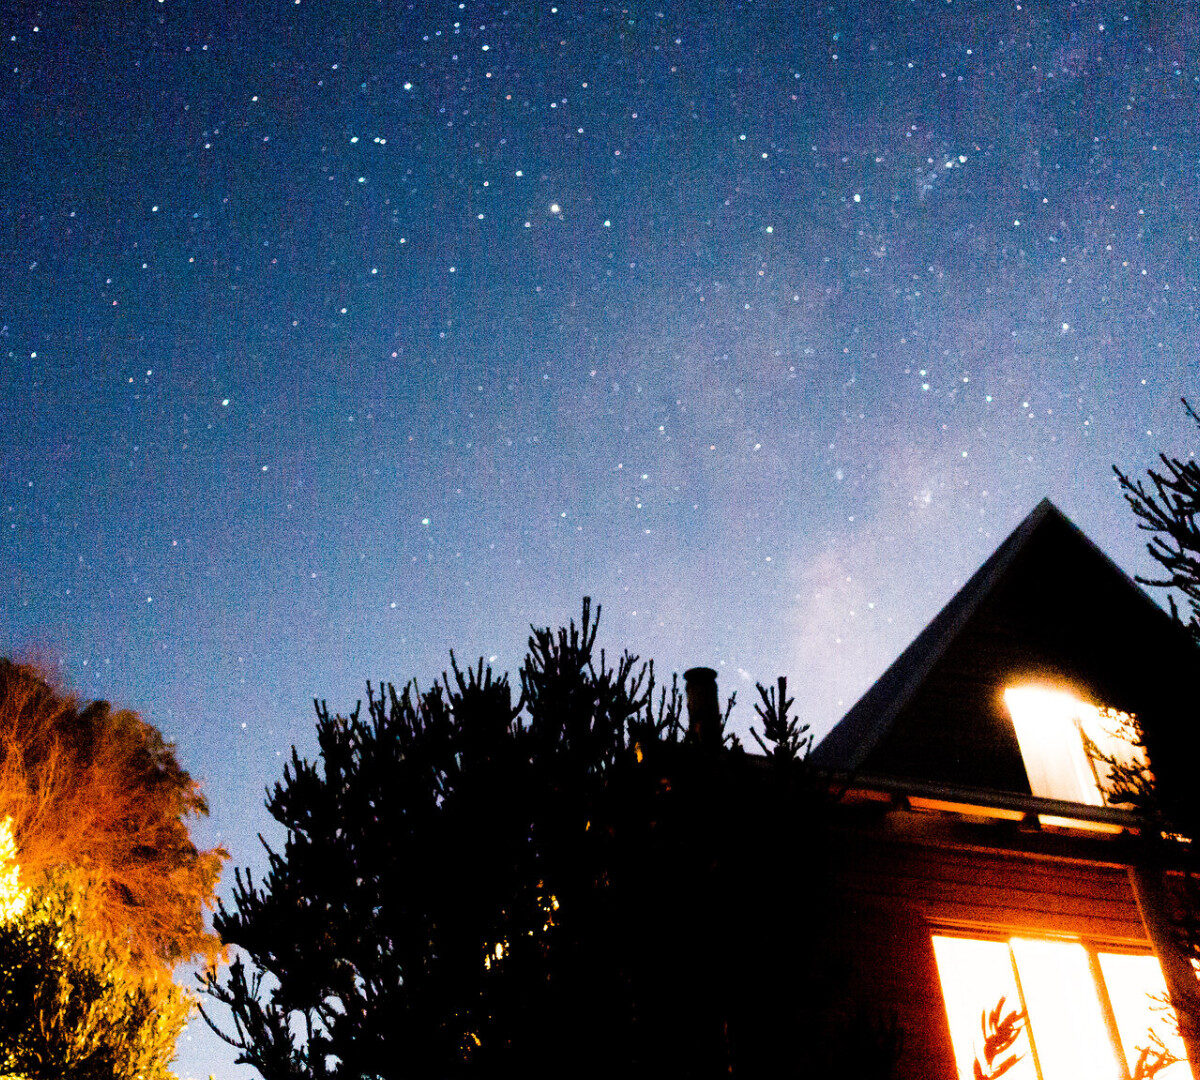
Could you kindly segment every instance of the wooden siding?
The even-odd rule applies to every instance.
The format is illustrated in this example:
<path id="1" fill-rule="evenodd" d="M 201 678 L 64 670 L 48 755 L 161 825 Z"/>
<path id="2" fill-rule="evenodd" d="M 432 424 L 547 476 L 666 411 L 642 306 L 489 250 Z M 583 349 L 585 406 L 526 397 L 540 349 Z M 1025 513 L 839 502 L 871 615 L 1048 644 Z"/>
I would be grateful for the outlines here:
<path id="1" fill-rule="evenodd" d="M 868 830 L 848 830 L 841 838 L 838 880 L 843 903 L 831 947 L 842 958 L 849 993 L 854 1001 L 883 1016 L 894 1014 L 905 1034 L 903 1055 L 897 1077 L 901 1080 L 955 1080 L 956 1074 L 931 939 L 932 932 L 944 930 L 1000 934 L 1063 935 L 1128 946 L 1149 947 L 1126 870 L 1118 865 L 903 841 Z"/>

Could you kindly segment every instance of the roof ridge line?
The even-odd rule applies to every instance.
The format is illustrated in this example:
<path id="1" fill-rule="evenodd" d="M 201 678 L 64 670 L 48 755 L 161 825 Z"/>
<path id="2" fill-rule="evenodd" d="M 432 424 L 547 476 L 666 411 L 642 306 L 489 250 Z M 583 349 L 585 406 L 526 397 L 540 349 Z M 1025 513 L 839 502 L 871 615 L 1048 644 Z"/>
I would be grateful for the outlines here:
<path id="1" fill-rule="evenodd" d="M 986 598 L 1044 521 L 1051 517 L 1066 523 L 1094 549 L 1100 551 L 1046 496 L 1038 503 L 938 612 L 932 620 L 887 668 L 813 750 L 814 763 L 821 764 L 826 758 L 840 750 L 844 766 L 853 770 L 860 766 L 864 757 L 891 729 L 897 717 L 960 631 Z M 1116 565 L 1112 564 L 1133 587 L 1138 588 Z"/>

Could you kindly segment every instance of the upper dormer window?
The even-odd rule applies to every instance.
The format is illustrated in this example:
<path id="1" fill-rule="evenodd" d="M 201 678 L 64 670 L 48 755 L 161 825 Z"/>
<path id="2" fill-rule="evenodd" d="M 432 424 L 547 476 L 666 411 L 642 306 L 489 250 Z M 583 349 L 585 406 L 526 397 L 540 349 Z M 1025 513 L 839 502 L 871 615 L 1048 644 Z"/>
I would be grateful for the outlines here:
<path id="1" fill-rule="evenodd" d="M 1035 796 L 1097 806 L 1114 804 L 1108 760 L 1145 768 L 1145 755 L 1136 742 L 1136 725 L 1133 715 L 1087 703 L 1065 689 L 1036 683 L 1006 688 L 1004 696 L 1015 730 L 1032 792 Z"/>

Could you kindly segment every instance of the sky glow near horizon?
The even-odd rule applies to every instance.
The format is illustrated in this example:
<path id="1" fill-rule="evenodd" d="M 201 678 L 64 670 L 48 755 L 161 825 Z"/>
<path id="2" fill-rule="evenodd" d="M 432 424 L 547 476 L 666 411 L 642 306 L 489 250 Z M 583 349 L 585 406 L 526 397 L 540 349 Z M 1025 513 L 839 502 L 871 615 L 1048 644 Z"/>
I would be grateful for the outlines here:
<path id="1" fill-rule="evenodd" d="M 1141 472 L 1161 449 L 1184 455 L 1197 442 L 1177 400 L 1198 391 L 1200 20 L 1197 4 L 834 3 L 789 12 L 782 4 L 218 3 L 176 0 L 108 6 L 69 2 L 0 13 L 1 184 L 0 651 L 47 660 L 77 692 L 135 708 L 172 738 L 213 804 L 203 838 L 229 846 L 235 863 L 262 866 L 256 834 L 273 835 L 261 803 L 294 743 L 311 752 L 314 696 L 348 710 L 369 680 L 433 680 L 455 652 L 515 672 L 529 628 L 576 618 L 585 593 L 603 606 L 600 642 L 654 659 L 660 674 L 713 665 L 743 733 L 752 718 L 753 683 L 788 674 L 804 716 L 825 732 L 1044 494 L 1128 571 L 1152 571 L 1110 468 Z M 239 1076 L 219 1047 L 199 1035 L 181 1047 L 180 1074 Z"/>

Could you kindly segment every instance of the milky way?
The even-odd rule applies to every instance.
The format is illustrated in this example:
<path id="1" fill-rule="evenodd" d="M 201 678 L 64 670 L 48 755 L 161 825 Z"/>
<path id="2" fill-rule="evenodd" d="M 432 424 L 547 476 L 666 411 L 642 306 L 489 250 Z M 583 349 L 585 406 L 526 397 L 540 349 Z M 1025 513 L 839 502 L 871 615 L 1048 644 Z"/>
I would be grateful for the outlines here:
<path id="1" fill-rule="evenodd" d="M 1197 444 L 1178 399 L 1199 392 L 1200 16 L 1196 3 L 748 3 L 643 5 L 140 0 L 132 4 L 9 5 L 0 17 L 0 367 L 5 405 L 0 410 L 0 651 L 50 662 L 78 692 L 135 707 L 173 739 L 213 803 L 203 839 L 228 845 L 236 863 L 261 866 L 262 796 L 294 742 L 311 753 L 313 696 L 346 710 L 370 680 L 436 677 L 451 649 L 515 669 L 529 624 L 561 624 L 588 594 L 604 606 L 601 640 L 655 659 L 661 674 L 703 663 L 717 668 L 744 733 L 755 682 L 787 673 L 817 731 L 827 728 L 1044 494 L 1132 573 L 1151 569 L 1110 467 L 1136 471 Z M 227 1052 L 192 1027 L 179 1074 L 237 1076 Z"/>

